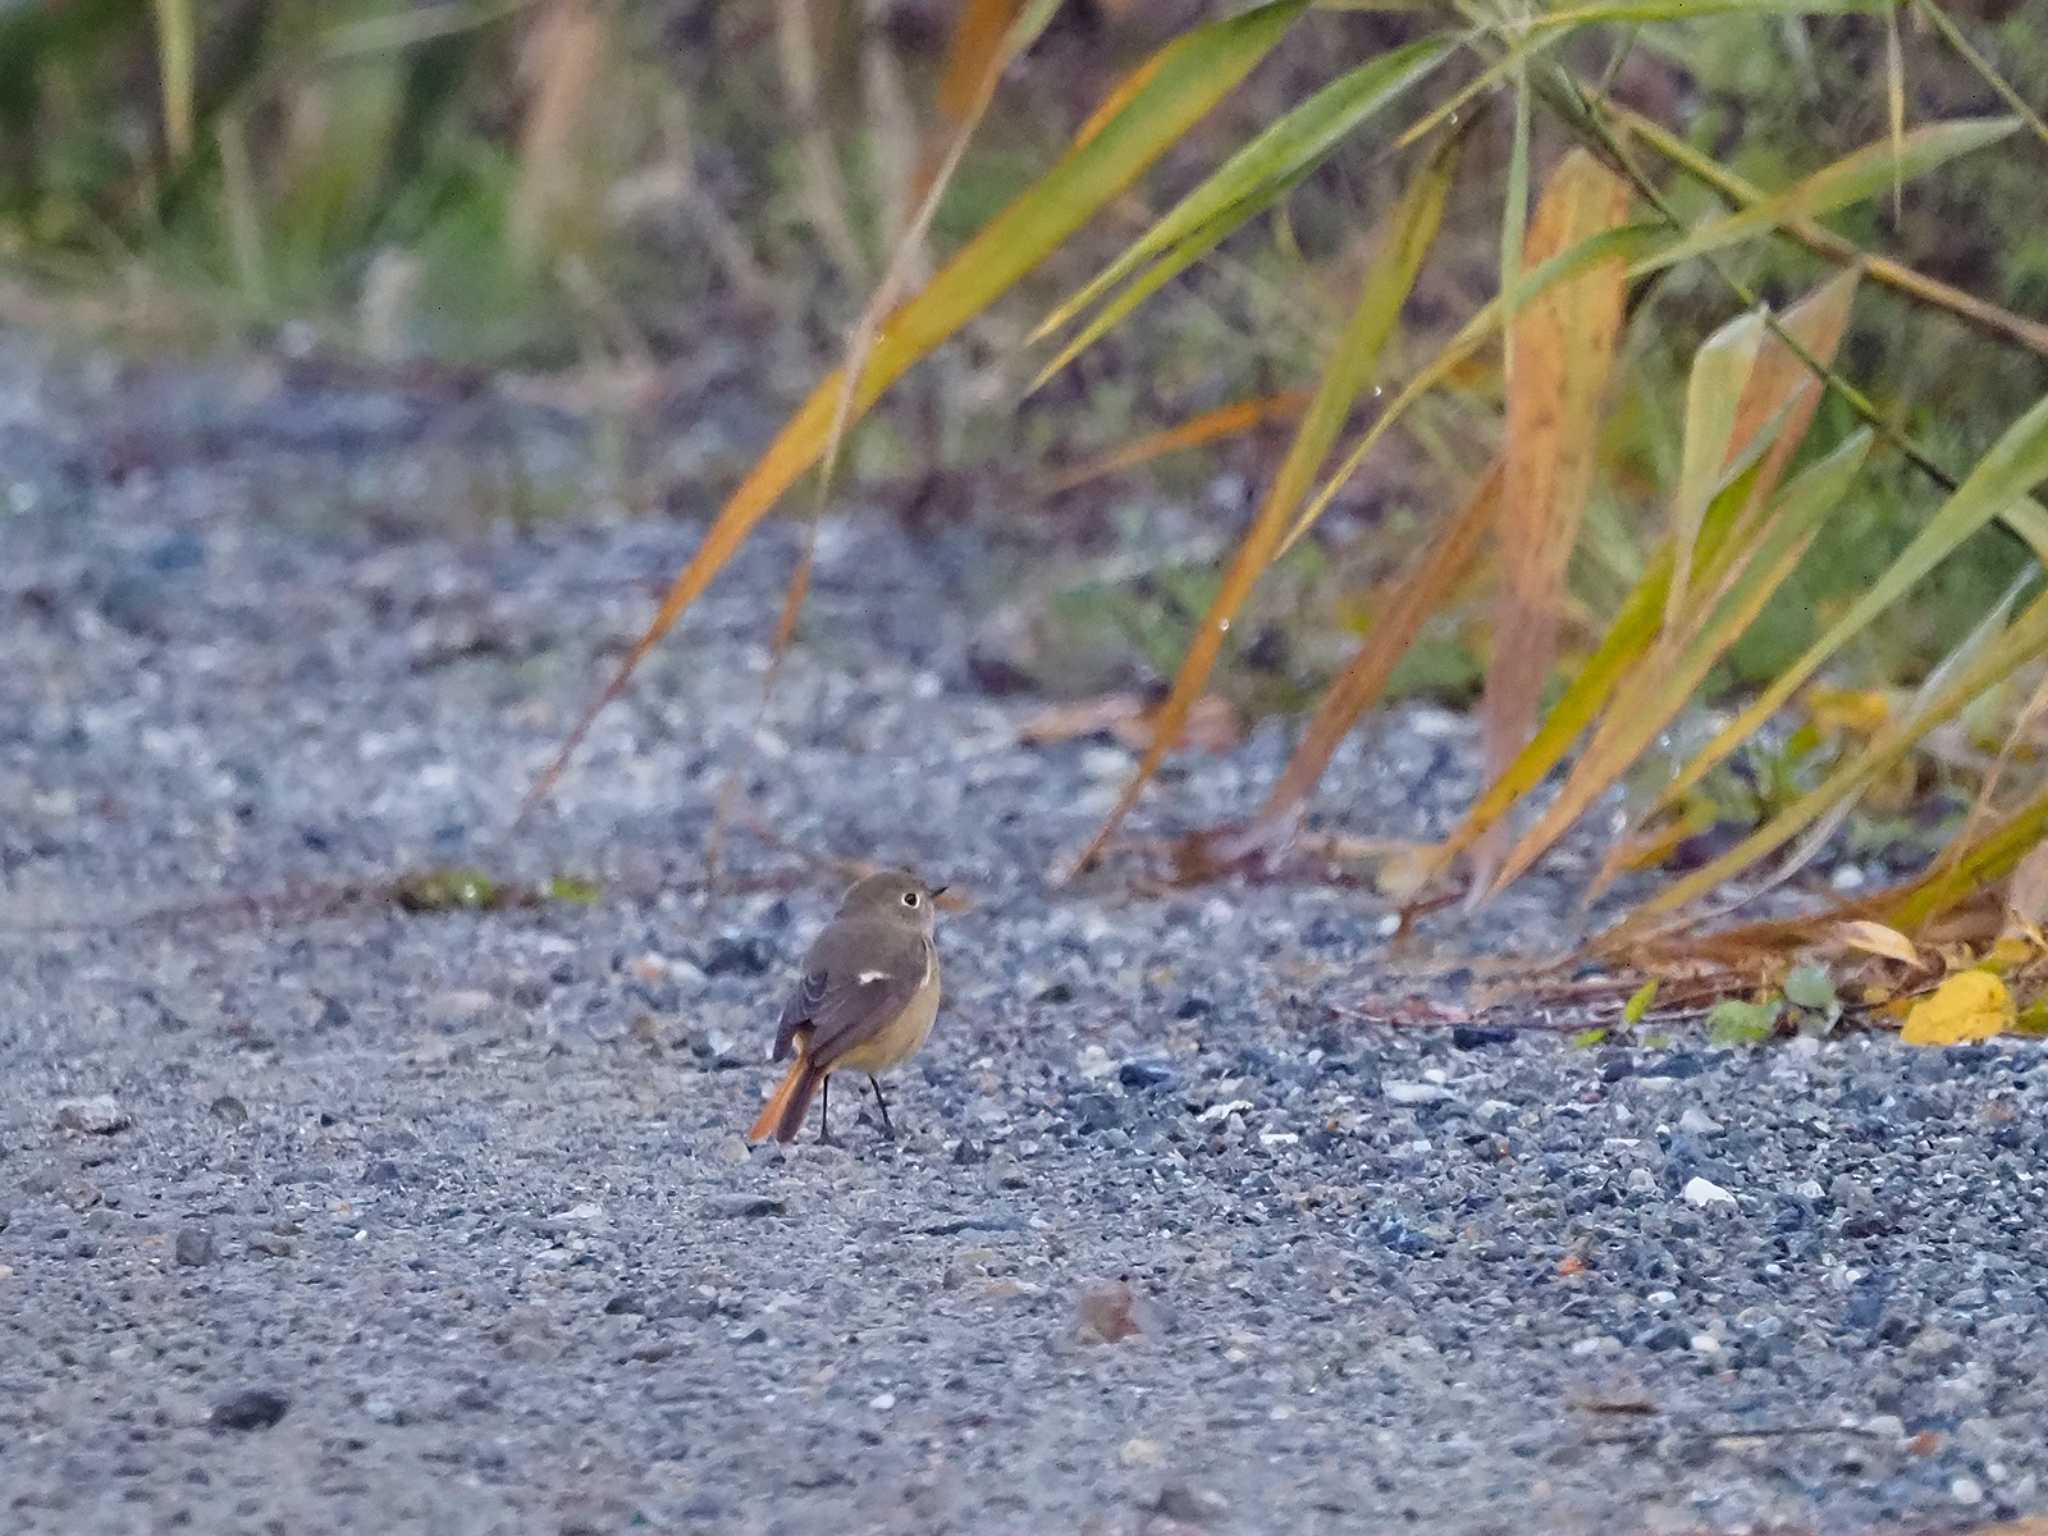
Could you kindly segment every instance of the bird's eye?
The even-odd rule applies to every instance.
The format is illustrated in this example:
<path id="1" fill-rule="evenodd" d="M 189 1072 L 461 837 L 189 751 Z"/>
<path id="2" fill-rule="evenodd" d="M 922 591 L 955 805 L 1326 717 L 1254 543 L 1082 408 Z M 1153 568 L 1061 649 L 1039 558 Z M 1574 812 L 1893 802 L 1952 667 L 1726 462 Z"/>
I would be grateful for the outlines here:
<path id="1" fill-rule="evenodd" d="M 917 891 L 905 892 L 902 898 L 905 907 L 915 908 L 921 903 Z"/>

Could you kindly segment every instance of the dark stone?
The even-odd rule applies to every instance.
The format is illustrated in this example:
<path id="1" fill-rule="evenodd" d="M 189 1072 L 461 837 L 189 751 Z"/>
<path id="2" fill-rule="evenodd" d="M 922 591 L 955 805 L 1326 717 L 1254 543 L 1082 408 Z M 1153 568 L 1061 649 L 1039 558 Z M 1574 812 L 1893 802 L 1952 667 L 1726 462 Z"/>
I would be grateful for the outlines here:
<path id="1" fill-rule="evenodd" d="M 608 1299 L 604 1305 L 603 1312 L 607 1315 L 644 1314 L 646 1308 L 643 1298 L 633 1292 L 621 1292 Z"/>
<path id="2" fill-rule="evenodd" d="M 402 1182 L 401 1170 L 396 1162 L 389 1159 L 378 1159 L 367 1163 L 362 1176 L 365 1183 L 373 1185 L 394 1185 Z"/>
<path id="3" fill-rule="evenodd" d="M 1687 1079 L 1699 1076 L 1706 1068 L 1706 1064 L 1697 1053 L 1685 1051 L 1675 1051 L 1662 1056 L 1645 1075 L 1663 1076 L 1678 1079 Z"/>
<path id="4" fill-rule="evenodd" d="M 175 1241 L 175 1257 L 178 1264 L 190 1267 L 202 1267 L 212 1262 L 216 1255 L 215 1243 L 210 1231 L 202 1226 L 188 1225 L 180 1228 Z"/>
<path id="5" fill-rule="evenodd" d="M 707 976 L 734 975 L 758 976 L 766 973 L 774 962 L 774 953 L 769 944 L 757 936 L 741 938 L 723 936 L 714 941 L 702 968 Z"/>
<path id="6" fill-rule="evenodd" d="M 1417 1256 L 1433 1253 L 1438 1245 L 1428 1234 L 1410 1226 L 1398 1218 L 1391 1218 L 1381 1224 L 1376 1233 L 1379 1241 L 1392 1251 L 1409 1256 Z"/>
<path id="7" fill-rule="evenodd" d="M 958 1166 L 971 1166 L 987 1162 L 990 1154 L 985 1144 L 963 1138 L 956 1144 L 951 1161 Z"/>
<path id="8" fill-rule="evenodd" d="M 1170 1066 L 1160 1062 L 1133 1058 L 1122 1063 L 1118 1071 L 1119 1084 L 1128 1090 L 1142 1090 L 1170 1087 L 1177 1081 L 1177 1074 Z"/>
<path id="9" fill-rule="evenodd" d="M 1601 1052 L 1598 1061 L 1599 1077 L 1606 1082 L 1615 1082 L 1633 1075 L 1636 1069 L 1634 1061 L 1630 1053 L 1618 1050 Z"/>
<path id="10" fill-rule="evenodd" d="M 246 1123 L 249 1118 L 249 1111 L 243 1102 L 231 1095 L 221 1095 L 213 1100 L 209 1106 L 209 1112 L 217 1119 L 229 1124 L 238 1125 Z"/>
<path id="11" fill-rule="evenodd" d="M 290 1400 L 287 1395 L 270 1389 L 254 1388 L 238 1392 L 218 1402 L 210 1414 L 210 1424 L 217 1430 L 250 1431 L 272 1427 L 281 1421 L 288 1409 Z"/>
<path id="12" fill-rule="evenodd" d="M 1075 995 L 1072 986 L 1064 981 L 1057 981 L 1044 988 L 1037 996 L 1036 1001 L 1047 1004 L 1060 1005 L 1071 1003 Z"/>
<path id="13" fill-rule="evenodd" d="M 712 1216 L 724 1218 L 750 1218 L 781 1214 L 785 1210 L 786 1202 L 777 1198 L 762 1196 L 733 1196 L 714 1199 L 707 1203 L 706 1210 Z"/>
<path id="14" fill-rule="evenodd" d="M 1472 1050 L 1512 1042 L 1515 1038 L 1515 1031 L 1505 1027 L 1468 1025 L 1463 1024 L 1454 1026 L 1451 1039 L 1454 1048 L 1460 1050 Z"/>
<path id="15" fill-rule="evenodd" d="M 1206 1016 L 1213 1011 L 1214 1006 L 1210 999 L 1200 993 L 1190 993 L 1178 1007 L 1175 1017 L 1179 1020 L 1186 1021 Z"/>
<path id="16" fill-rule="evenodd" d="M 1645 1348 L 1658 1353 L 1688 1347 L 1689 1337 L 1685 1330 L 1675 1324 L 1665 1323 L 1645 1333 L 1639 1342 Z"/>

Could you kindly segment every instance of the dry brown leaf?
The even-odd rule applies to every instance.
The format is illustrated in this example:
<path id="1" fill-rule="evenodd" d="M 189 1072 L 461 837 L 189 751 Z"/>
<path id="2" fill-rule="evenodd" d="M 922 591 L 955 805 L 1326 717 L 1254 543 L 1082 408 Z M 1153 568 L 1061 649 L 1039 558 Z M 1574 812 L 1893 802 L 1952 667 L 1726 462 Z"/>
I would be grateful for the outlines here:
<path id="1" fill-rule="evenodd" d="M 1908 936 L 1877 922 L 1859 919 L 1842 923 L 1836 931 L 1837 940 L 1846 947 L 1900 962 L 1918 969 L 1924 964 L 1917 948 Z"/>
<path id="2" fill-rule="evenodd" d="M 1554 656 L 1565 573 L 1595 470 L 1599 422 L 1624 312 L 1626 263 L 1616 258 L 1527 301 L 1514 319 L 1508 381 L 1508 434 L 1499 525 L 1503 580 L 1494 625 L 1495 637 L 1513 637 L 1513 644 L 1498 644 L 1488 673 L 1483 709 L 1484 753 L 1488 778 L 1497 777 L 1516 756 L 1534 727 L 1542 689 Z M 1524 271 L 1625 221 L 1632 196 L 1629 186 L 1586 151 L 1575 149 L 1561 161 L 1536 209 L 1523 245 Z"/>

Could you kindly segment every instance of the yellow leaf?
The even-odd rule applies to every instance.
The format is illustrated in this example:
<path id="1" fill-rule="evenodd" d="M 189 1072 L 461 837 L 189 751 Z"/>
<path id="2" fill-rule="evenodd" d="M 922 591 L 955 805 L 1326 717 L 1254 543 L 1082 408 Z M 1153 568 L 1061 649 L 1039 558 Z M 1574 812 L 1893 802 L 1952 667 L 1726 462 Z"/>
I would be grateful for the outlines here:
<path id="1" fill-rule="evenodd" d="M 1907 1044 L 1940 1046 L 1989 1039 L 2011 1027 L 2017 1018 L 2014 1002 L 2003 980 L 1986 970 L 1966 970 L 1950 975 L 1933 994 L 1913 1006 L 1900 1037 Z"/>
<path id="2" fill-rule="evenodd" d="M 1906 935 L 1882 924 L 1866 920 L 1853 920 L 1841 924 L 1837 937 L 1848 947 L 1917 967 L 1923 963 L 1916 947 Z"/>
<path id="3" fill-rule="evenodd" d="M 1891 702 L 1888 694 L 1881 690 L 1864 690 L 1817 688 L 1809 693 L 1807 713 L 1810 724 L 1824 737 L 1847 734 L 1866 736 L 1873 735 L 1891 721 Z"/>
<path id="4" fill-rule="evenodd" d="M 2033 945 L 2020 935 L 2004 935 L 1997 939 L 1985 953 L 1979 963 L 1984 968 L 2003 975 L 2035 959 L 2037 955 Z"/>

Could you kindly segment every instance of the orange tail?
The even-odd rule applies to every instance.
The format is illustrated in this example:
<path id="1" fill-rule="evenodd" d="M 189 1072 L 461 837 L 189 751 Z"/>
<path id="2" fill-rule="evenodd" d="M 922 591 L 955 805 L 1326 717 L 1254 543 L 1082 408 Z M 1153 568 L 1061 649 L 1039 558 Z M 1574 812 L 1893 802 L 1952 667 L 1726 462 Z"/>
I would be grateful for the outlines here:
<path id="1" fill-rule="evenodd" d="M 748 1133 L 749 1143 L 757 1143 L 772 1135 L 779 1141 L 790 1142 L 799 1132 L 821 1077 L 811 1070 L 807 1058 L 800 1054 Z"/>

